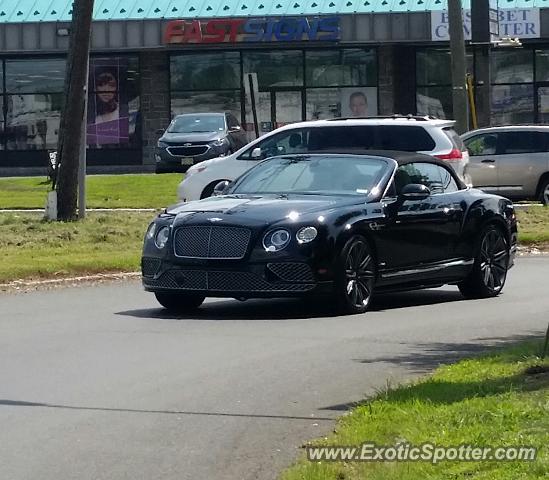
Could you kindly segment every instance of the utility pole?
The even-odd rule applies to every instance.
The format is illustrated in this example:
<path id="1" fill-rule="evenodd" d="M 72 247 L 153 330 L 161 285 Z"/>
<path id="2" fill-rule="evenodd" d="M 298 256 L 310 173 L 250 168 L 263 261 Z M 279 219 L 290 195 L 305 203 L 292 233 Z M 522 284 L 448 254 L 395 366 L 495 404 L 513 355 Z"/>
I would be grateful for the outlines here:
<path id="1" fill-rule="evenodd" d="M 79 160 L 78 177 L 78 219 L 84 219 L 86 215 L 86 184 L 87 150 L 87 121 L 88 103 L 87 99 L 89 98 L 88 92 L 89 84 L 89 55 L 86 68 L 87 74 L 86 73 L 85 96 L 86 100 L 84 110 L 84 120 L 82 123 L 82 128 Z"/>
<path id="2" fill-rule="evenodd" d="M 480 127 L 486 127 L 491 125 L 491 79 L 490 52 L 492 44 L 497 44 L 499 39 L 498 4 L 497 0 L 471 0 L 471 39 L 475 49 L 476 77 L 476 101 L 478 116 L 478 122 Z"/>
<path id="3" fill-rule="evenodd" d="M 463 17 L 461 0 L 448 0 L 449 25 L 452 79 L 452 95 L 453 115 L 456 122 L 455 127 L 458 134 L 465 133 L 468 129 L 467 99 L 466 84 L 466 65 L 464 36 Z"/>
<path id="4" fill-rule="evenodd" d="M 77 193 L 79 162 L 83 137 L 83 126 L 86 122 L 85 114 L 87 99 L 86 89 L 88 73 L 88 64 L 91 34 L 91 28 L 94 0 L 74 0 L 67 61 L 67 71 L 65 79 L 65 101 L 62 113 L 59 132 L 58 149 L 59 174 L 57 184 L 58 220 L 67 221 L 76 220 Z"/>

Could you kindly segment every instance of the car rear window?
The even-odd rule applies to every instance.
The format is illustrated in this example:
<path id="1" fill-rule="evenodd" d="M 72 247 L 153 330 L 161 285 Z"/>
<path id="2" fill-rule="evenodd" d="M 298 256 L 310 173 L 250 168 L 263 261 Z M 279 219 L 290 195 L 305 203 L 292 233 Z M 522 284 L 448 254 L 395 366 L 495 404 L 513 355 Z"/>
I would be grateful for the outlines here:
<path id="1" fill-rule="evenodd" d="M 311 130 L 309 140 L 309 151 L 317 150 L 347 148 L 386 150 L 395 150 L 415 152 L 420 151 L 432 151 L 435 147 L 435 142 L 429 134 L 423 127 L 415 126 L 370 125 L 366 126 L 344 126 L 315 128 Z"/>
<path id="2" fill-rule="evenodd" d="M 500 154 L 538 153 L 546 151 L 546 135 L 541 132 L 529 131 L 518 131 L 514 132 L 500 132 L 498 136 L 500 144 Z"/>
<path id="3" fill-rule="evenodd" d="M 467 148 L 460 137 L 454 129 L 450 127 L 442 129 L 446 135 L 450 140 L 451 141 L 455 148 L 459 149 L 461 151 L 465 151 L 468 149 Z"/>

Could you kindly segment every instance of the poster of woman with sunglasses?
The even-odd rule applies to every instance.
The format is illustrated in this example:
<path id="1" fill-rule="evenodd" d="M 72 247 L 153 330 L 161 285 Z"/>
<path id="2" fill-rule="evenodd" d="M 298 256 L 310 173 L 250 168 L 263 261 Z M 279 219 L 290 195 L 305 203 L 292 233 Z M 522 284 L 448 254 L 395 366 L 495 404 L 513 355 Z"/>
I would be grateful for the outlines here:
<path id="1" fill-rule="evenodd" d="M 129 114 L 128 103 L 125 97 L 125 81 L 127 77 L 128 66 L 124 58 L 95 59 L 91 58 L 90 63 L 89 95 L 88 112 L 88 125 L 87 129 L 88 145 L 104 145 L 129 143 Z"/>

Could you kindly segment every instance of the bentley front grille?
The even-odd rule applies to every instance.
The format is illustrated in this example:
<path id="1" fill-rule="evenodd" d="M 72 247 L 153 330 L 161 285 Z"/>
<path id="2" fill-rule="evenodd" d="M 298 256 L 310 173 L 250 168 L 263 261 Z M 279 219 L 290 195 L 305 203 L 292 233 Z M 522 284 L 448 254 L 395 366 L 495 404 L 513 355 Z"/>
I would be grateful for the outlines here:
<path id="1" fill-rule="evenodd" d="M 177 257 L 201 259 L 242 259 L 246 254 L 251 236 L 251 232 L 248 228 L 217 226 L 189 226 L 176 229 L 174 237 L 174 252 Z"/>
<path id="2" fill-rule="evenodd" d="M 313 274 L 309 266 L 304 263 L 297 263 L 286 262 L 282 263 L 269 263 L 267 266 L 270 271 L 280 279 L 287 282 L 308 283 L 314 282 Z"/>
<path id="3" fill-rule="evenodd" d="M 145 283 L 150 287 L 159 289 L 180 290 L 246 293 L 271 292 L 306 292 L 314 288 L 315 283 L 302 283 L 294 284 L 278 282 L 272 283 L 265 280 L 261 276 L 251 272 L 219 271 L 181 270 L 168 270 L 157 279 L 147 279 Z"/>

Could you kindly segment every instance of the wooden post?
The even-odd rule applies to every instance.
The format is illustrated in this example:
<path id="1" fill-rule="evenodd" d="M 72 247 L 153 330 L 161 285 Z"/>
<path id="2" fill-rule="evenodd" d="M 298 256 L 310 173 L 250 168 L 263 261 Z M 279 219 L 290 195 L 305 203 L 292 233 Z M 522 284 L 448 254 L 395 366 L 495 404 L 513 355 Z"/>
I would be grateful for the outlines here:
<path id="1" fill-rule="evenodd" d="M 81 144 L 84 140 L 82 133 L 86 121 L 85 114 L 87 98 L 86 86 L 88 73 L 88 64 L 91 36 L 91 28 L 94 0 L 74 0 L 65 81 L 65 102 L 62 113 L 59 132 L 58 149 L 59 174 L 57 183 L 58 213 L 58 220 L 67 221 L 76 219 L 78 173 Z"/>

